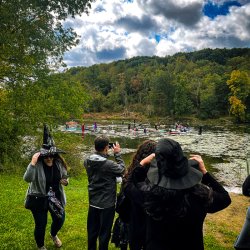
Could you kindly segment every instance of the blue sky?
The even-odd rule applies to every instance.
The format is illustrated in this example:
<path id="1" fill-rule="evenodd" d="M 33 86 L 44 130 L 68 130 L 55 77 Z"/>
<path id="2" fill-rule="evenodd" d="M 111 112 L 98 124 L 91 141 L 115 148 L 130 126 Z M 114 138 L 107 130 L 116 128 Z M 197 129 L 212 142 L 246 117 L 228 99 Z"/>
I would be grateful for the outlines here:
<path id="1" fill-rule="evenodd" d="M 64 61 L 69 67 L 78 66 L 90 66 L 94 64 L 105 63 L 109 63 L 113 61 L 131 58 L 137 56 L 157 56 L 164 57 L 168 55 L 172 55 L 178 52 L 185 52 L 194 51 L 206 48 L 231 48 L 250 47 L 250 0 L 239 0 L 235 1 L 221 0 L 112 0 L 97 0 L 92 5 L 89 15 L 78 16 L 74 19 L 67 19 L 64 25 L 67 27 L 71 27 L 76 31 L 80 38 L 80 44 L 64 54 Z"/>

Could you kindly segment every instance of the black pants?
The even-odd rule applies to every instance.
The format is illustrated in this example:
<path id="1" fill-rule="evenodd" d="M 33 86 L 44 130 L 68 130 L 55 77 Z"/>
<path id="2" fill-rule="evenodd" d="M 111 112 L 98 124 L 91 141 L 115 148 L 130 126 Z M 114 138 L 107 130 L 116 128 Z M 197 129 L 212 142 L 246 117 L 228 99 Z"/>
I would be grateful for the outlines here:
<path id="1" fill-rule="evenodd" d="M 115 208 L 114 206 L 109 208 L 101 209 L 96 208 L 91 206 L 89 206 L 88 217 L 87 221 L 88 241 L 88 250 L 96 250 L 97 244 L 97 238 L 99 241 L 99 250 L 108 250 L 108 246 L 111 235 L 111 231 L 113 223 L 115 212 Z"/>
<path id="2" fill-rule="evenodd" d="M 49 210 L 41 210 L 37 211 L 32 210 L 32 212 L 35 222 L 35 227 L 34 234 L 37 246 L 40 247 L 44 246 L 44 243 L 45 233 L 47 222 L 47 215 L 48 211 L 50 211 L 50 212 L 52 219 L 51 229 L 50 232 L 52 236 L 56 236 L 59 230 L 60 230 L 64 223 L 65 219 L 65 211 L 62 218 L 58 218 L 55 214 Z"/>

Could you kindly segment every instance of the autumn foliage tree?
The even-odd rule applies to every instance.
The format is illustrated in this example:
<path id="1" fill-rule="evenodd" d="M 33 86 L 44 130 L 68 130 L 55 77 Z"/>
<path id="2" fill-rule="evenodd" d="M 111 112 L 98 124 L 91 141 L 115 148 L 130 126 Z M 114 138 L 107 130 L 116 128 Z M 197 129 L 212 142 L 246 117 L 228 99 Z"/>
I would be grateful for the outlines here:
<path id="1" fill-rule="evenodd" d="M 238 121 L 242 121 L 245 119 L 245 115 L 246 111 L 247 108 L 245 103 L 250 94 L 250 79 L 248 74 L 246 71 L 234 70 L 232 72 L 229 80 L 227 80 L 227 85 L 228 85 L 231 92 L 230 94 L 229 101 L 231 106 L 230 109 L 231 114 L 235 116 Z"/>

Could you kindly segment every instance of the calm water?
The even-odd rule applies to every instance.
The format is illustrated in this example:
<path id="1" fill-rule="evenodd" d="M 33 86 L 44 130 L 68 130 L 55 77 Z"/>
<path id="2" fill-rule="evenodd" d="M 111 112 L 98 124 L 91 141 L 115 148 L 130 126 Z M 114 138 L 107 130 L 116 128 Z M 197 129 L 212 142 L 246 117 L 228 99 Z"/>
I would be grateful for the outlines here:
<path id="1" fill-rule="evenodd" d="M 91 124 L 86 124 L 87 129 L 85 132 L 83 153 L 83 157 L 92 151 L 94 138 L 98 135 L 104 134 L 108 136 L 112 142 L 119 141 L 122 148 L 123 159 L 124 159 L 127 165 L 129 165 L 133 154 L 140 143 L 147 139 L 159 140 L 161 138 L 170 138 L 178 141 L 181 145 L 186 156 L 189 157 L 189 155 L 194 153 L 202 156 L 207 168 L 229 191 L 238 193 L 241 192 L 241 186 L 248 173 L 247 166 L 248 164 L 250 168 L 250 131 L 249 126 L 245 126 L 225 127 L 221 126 L 213 127 L 203 127 L 202 135 L 198 135 L 198 128 L 190 128 L 190 132 L 179 135 L 168 135 L 168 126 L 162 126 L 157 130 L 152 126 L 146 124 L 140 127 L 137 132 L 131 130 L 128 131 L 128 124 L 110 124 L 103 122 L 105 123 L 99 124 L 97 132 L 94 132 Z M 81 134 L 80 130 L 69 132 L 70 133 L 77 133 Z M 147 133 L 145 134 L 142 127 L 147 127 Z"/>

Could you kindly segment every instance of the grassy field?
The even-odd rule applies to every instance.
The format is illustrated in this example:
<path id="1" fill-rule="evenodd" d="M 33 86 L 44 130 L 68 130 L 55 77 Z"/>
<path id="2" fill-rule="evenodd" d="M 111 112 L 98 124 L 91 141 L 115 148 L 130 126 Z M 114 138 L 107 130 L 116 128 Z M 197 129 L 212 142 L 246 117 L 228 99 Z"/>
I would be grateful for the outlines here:
<path id="1" fill-rule="evenodd" d="M 12 174 L 0 174 L 0 205 L 0 249 L 13 250 L 29 250 L 36 249 L 36 245 L 33 236 L 33 229 L 34 225 L 31 212 L 24 208 L 24 198 L 27 187 L 27 183 L 22 180 L 22 175 Z M 87 179 L 84 172 L 79 178 L 71 178 L 70 183 L 65 189 L 67 195 L 66 218 L 64 226 L 58 234 L 63 243 L 62 250 L 82 250 L 87 249 L 87 241 L 86 222 L 88 207 L 87 184 Z M 206 250 L 214 249 L 218 250 L 233 249 L 233 244 L 244 222 L 246 210 L 249 204 L 249 199 L 241 195 L 231 194 L 232 204 L 226 209 L 215 214 L 208 215 L 204 224 L 205 246 Z M 55 249 L 49 236 L 49 227 L 47 227 L 46 234 L 46 245 L 48 249 Z M 114 245 L 110 243 L 110 249 L 115 249 Z M 49 223 L 52 222 L 49 215 Z"/>

